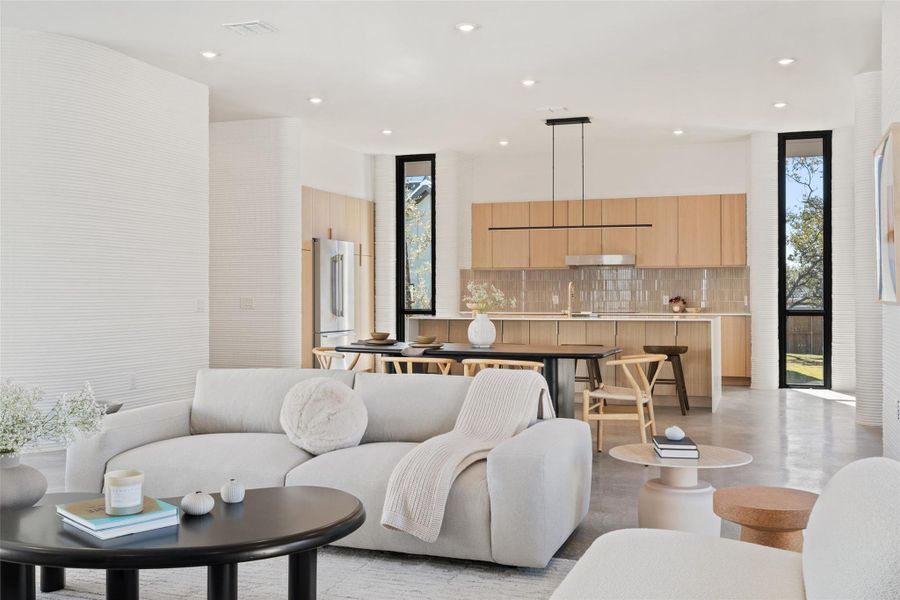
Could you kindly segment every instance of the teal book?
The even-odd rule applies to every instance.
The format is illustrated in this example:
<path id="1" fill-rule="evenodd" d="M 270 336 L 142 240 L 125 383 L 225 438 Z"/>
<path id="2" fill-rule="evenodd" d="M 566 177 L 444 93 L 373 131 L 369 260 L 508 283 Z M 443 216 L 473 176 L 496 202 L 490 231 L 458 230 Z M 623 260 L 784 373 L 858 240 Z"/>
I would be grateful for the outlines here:
<path id="1" fill-rule="evenodd" d="M 174 506 L 165 502 L 151 497 L 145 496 L 143 500 L 143 511 L 132 515 L 114 516 L 108 515 L 105 511 L 105 501 L 103 497 L 72 503 L 57 506 L 57 513 L 70 521 L 93 531 L 97 531 L 126 526 L 130 526 L 154 520 L 178 515 L 178 509 Z"/>

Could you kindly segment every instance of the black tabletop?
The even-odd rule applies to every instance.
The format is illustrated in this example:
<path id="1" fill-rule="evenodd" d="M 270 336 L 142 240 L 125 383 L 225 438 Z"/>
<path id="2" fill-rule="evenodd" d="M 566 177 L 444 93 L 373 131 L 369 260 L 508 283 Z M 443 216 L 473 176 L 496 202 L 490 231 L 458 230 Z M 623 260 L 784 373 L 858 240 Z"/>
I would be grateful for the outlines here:
<path id="1" fill-rule="evenodd" d="M 444 343 L 441 348 L 433 348 L 425 349 L 423 354 L 427 356 L 473 358 L 505 358 L 538 360 L 558 358 L 602 359 L 620 353 L 621 349 L 611 346 L 569 345 L 547 345 L 531 344 L 527 345 L 509 344 L 495 344 L 489 348 L 476 348 L 467 343 Z M 349 345 L 337 347 L 335 351 L 352 353 L 359 352 L 392 355 L 399 355 L 408 345 L 404 343 L 381 346 L 356 343 Z"/>
<path id="2" fill-rule="evenodd" d="M 360 501 L 352 495 L 334 489 L 308 486 L 247 490 L 244 502 L 236 504 L 226 504 L 214 493 L 216 504 L 212 512 L 203 516 L 182 515 L 179 526 L 104 541 L 62 523 L 56 512 L 56 505 L 98 497 L 98 494 L 49 494 L 38 506 L 19 510 L 0 511 L 0 560 L 45 566 L 81 568 L 126 569 L 185 567 L 250 561 L 310 550 L 344 537 L 362 525 L 365 520 L 365 511 Z M 178 506 L 181 498 L 172 498 L 165 501 Z"/>

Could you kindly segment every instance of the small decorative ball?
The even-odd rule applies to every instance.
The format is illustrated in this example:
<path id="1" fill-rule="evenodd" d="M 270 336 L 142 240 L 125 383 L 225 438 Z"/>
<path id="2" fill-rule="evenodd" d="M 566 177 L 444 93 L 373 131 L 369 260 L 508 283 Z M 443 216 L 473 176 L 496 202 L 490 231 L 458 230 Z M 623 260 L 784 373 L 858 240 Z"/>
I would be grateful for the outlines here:
<path id="1" fill-rule="evenodd" d="M 245 494 L 245 487 L 238 480 L 231 478 L 220 488 L 220 494 L 224 503 L 239 503 L 243 501 Z"/>
<path id="2" fill-rule="evenodd" d="M 680 427 L 676 426 L 671 426 L 665 429 L 665 435 L 667 439 L 675 441 L 681 440 L 685 437 L 685 433 Z"/>
<path id="3" fill-rule="evenodd" d="M 204 515 L 210 512 L 213 508 L 215 504 L 214 498 L 210 495 L 200 491 L 198 491 L 184 496 L 181 501 L 181 508 L 187 514 L 197 516 Z"/>

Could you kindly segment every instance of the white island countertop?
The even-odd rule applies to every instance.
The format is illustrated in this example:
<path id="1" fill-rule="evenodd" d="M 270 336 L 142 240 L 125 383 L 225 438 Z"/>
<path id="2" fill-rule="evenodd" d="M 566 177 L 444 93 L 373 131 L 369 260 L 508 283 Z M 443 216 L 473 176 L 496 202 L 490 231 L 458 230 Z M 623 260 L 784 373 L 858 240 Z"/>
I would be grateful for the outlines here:
<path id="1" fill-rule="evenodd" d="M 692 313 L 608 313 L 586 316 L 574 316 L 570 317 L 563 313 L 556 314 L 542 313 L 487 313 L 492 320 L 508 321 L 536 321 L 540 320 L 559 321 L 625 321 L 629 320 L 644 321 L 667 321 L 678 320 L 709 321 L 726 316 L 739 316 L 750 317 L 749 313 L 714 313 L 710 312 Z M 469 320 L 473 318 L 471 313 L 457 313 L 432 316 L 428 315 L 412 315 L 407 318 L 419 320 Z"/>

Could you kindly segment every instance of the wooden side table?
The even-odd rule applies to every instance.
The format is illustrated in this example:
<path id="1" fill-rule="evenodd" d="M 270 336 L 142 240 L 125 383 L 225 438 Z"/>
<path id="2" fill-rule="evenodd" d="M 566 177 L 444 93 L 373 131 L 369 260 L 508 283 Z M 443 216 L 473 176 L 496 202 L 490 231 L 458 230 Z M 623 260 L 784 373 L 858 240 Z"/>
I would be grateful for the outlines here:
<path id="1" fill-rule="evenodd" d="M 797 489 L 761 486 L 738 486 L 718 490 L 714 493 L 713 509 L 716 514 L 725 519 L 741 525 L 741 540 L 766 546 L 800 552 L 803 546 L 803 531 L 806 527 L 812 508 L 818 497 L 817 494 Z"/>

